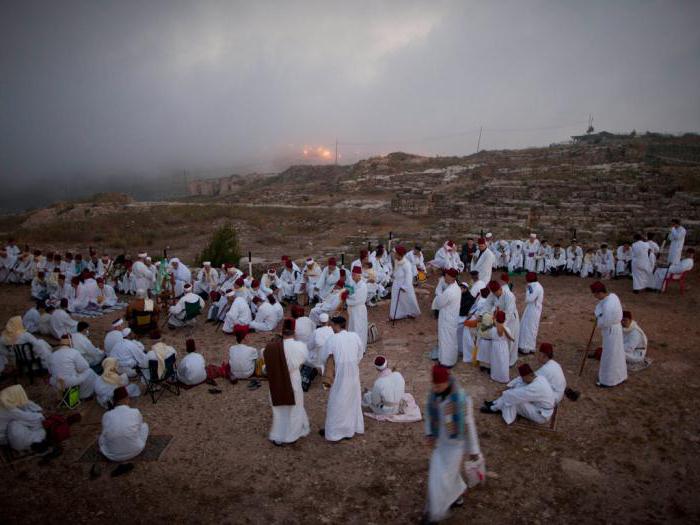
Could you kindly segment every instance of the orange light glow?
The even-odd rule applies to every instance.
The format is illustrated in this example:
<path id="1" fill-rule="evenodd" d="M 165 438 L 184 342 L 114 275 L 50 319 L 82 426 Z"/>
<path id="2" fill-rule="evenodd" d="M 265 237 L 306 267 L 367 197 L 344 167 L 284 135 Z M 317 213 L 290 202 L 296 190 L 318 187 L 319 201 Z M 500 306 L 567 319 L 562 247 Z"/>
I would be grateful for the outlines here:
<path id="1" fill-rule="evenodd" d="M 302 153 L 305 158 L 314 159 L 326 160 L 330 160 L 333 158 L 333 154 L 331 150 L 323 146 L 303 146 Z"/>

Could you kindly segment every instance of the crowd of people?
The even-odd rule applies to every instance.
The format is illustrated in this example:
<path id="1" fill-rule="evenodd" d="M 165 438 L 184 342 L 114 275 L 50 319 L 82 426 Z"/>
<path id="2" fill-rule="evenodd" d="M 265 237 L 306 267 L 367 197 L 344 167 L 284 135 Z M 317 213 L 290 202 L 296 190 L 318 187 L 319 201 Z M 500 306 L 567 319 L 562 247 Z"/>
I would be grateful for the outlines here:
<path id="1" fill-rule="evenodd" d="M 269 383 L 272 418 L 269 440 L 276 446 L 290 445 L 310 433 L 303 395 L 316 380 L 328 391 L 325 425 L 318 431 L 327 441 L 336 442 L 364 433 L 364 411 L 374 417 L 400 421 L 425 420 L 426 438 L 434 448 L 430 463 L 426 520 L 435 522 L 445 517 L 452 506 L 459 506 L 468 483 L 462 477 L 466 464 L 484 472 L 470 397 L 451 372 L 459 361 L 475 364 L 492 380 L 505 386 L 501 395 L 479 407 L 482 414 L 500 414 L 507 425 L 520 416 L 540 425 L 548 423 L 568 390 L 564 372 L 555 359 L 554 345 L 537 340 L 546 291 L 539 281 L 540 274 L 596 276 L 602 279 L 631 274 L 634 291 L 662 288 L 658 281 L 693 269 L 693 248 L 682 255 L 685 230 L 674 220 L 666 265 L 657 264 L 661 248 L 637 233 L 632 244 L 618 247 L 617 258 L 604 244 L 596 253 L 582 248 L 574 241 L 565 249 L 539 241 L 534 233 L 525 241 L 494 240 L 491 234 L 468 240 L 460 252 L 454 242 L 446 241 L 426 263 L 420 246 L 408 249 L 401 245 L 362 250 L 348 268 L 331 256 L 323 267 L 310 256 L 300 266 L 286 254 L 257 279 L 231 262 L 216 269 L 206 260 L 195 274 L 178 258 L 154 261 L 144 252 L 132 262 L 124 256 L 113 260 L 92 250 L 86 262 L 80 255 L 21 251 L 12 239 L 0 255 L 0 281 L 29 284 L 35 305 L 22 315 L 10 318 L 0 338 L 0 373 L 11 371 L 14 347 L 27 344 L 49 375 L 49 382 L 60 394 L 72 388 L 82 400 L 94 399 L 105 411 L 98 443 L 104 457 L 125 463 L 143 451 L 150 431 L 138 409 L 129 407 L 130 399 L 140 396 L 154 373 L 163 378 L 178 351 L 160 340 L 165 323 L 173 330 L 192 326 L 199 320 L 216 325 L 236 342 L 226 350 L 222 363 L 207 363 L 192 338 L 185 339 L 185 354 L 174 368 L 177 381 L 188 388 L 223 377 L 233 382 L 250 379 L 249 388 L 256 389 L 263 378 Z M 368 309 L 389 298 L 388 317 L 393 321 L 421 316 L 415 286 L 422 286 L 430 272 L 439 274 L 431 309 L 437 319 L 437 344 L 433 350 L 432 388 L 422 416 L 399 371 L 389 369 L 387 356 L 377 356 L 374 363 L 378 375 L 372 387 L 363 391 L 358 368 L 368 346 Z M 589 285 L 597 301 L 595 323 L 602 336 L 602 347 L 590 354 L 600 359 L 597 386 L 609 388 L 624 383 L 629 367 L 646 363 L 647 336 L 600 279 Z M 0 391 L 0 443 L 19 451 L 45 452 L 51 437 L 42 429 L 43 412 L 17 384 Z M 125 315 L 114 320 L 100 345 L 95 344 L 86 318 L 125 308 Z M 525 271 L 524 309 L 520 312 L 509 276 Z M 261 350 L 245 343 L 250 332 L 270 332 L 269 342 Z M 540 366 L 535 369 L 517 358 L 535 353 Z"/>

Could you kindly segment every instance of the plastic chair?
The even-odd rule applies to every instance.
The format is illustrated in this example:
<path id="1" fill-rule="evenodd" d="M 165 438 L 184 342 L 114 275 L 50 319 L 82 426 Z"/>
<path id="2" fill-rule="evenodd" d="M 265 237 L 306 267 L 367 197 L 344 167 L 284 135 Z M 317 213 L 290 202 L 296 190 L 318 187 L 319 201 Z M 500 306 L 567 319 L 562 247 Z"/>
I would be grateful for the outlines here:
<path id="1" fill-rule="evenodd" d="M 680 290 L 680 295 L 684 295 L 685 286 L 685 282 L 687 271 L 685 271 L 679 274 L 669 274 L 665 277 L 662 289 L 663 292 L 667 291 L 668 285 L 674 282 L 678 282 Z"/>

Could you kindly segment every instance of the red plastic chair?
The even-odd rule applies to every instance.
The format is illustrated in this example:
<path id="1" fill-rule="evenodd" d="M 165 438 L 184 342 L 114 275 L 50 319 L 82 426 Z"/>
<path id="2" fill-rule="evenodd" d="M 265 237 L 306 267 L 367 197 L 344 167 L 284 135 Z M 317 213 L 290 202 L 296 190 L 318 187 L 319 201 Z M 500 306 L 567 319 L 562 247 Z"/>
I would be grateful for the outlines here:
<path id="1" fill-rule="evenodd" d="M 682 295 L 684 294 L 685 286 L 685 279 L 688 272 L 686 271 L 679 274 L 671 274 L 667 275 L 664 281 L 663 286 L 663 292 L 667 291 L 668 285 L 673 282 L 679 282 L 680 294 Z"/>

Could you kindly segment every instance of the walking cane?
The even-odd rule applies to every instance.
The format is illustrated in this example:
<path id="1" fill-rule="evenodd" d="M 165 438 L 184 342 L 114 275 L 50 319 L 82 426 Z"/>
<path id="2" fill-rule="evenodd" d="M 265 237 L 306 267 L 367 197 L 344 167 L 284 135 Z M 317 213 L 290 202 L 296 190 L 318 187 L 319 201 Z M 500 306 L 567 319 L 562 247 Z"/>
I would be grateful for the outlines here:
<path id="1" fill-rule="evenodd" d="M 583 354 L 581 362 L 578 376 L 580 377 L 582 375 L 586 361 L 594 335 L 596 328 L 597 324 L 597 320 L 593 320 L 593 327 L 588 342 L 587 346 Z"/>
<path id="2" fill-rule="evenodd" d="M 250 250 L 248 253 L 248 272 L 249 276 L 253 277 L 252 268 L 252 253 Z"/>
<path id="3" fill-rule="evenodd" d="M 396 305 L 394 313 L 392 320 L 392 327 L 395 326 L 396 316 L 398 308 L 400 296 L 402 290 L 399 286 L 399 292 L 398 290 Z"/>

